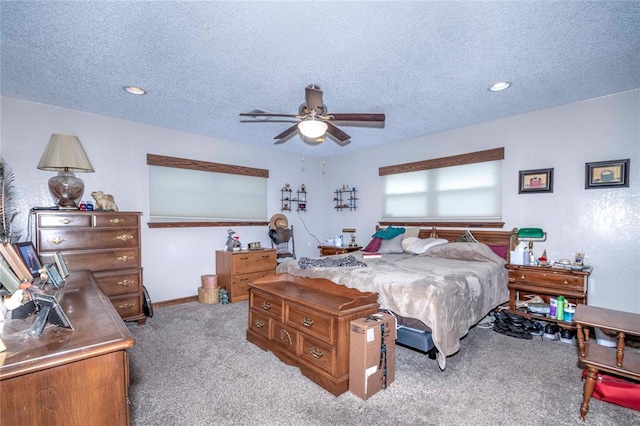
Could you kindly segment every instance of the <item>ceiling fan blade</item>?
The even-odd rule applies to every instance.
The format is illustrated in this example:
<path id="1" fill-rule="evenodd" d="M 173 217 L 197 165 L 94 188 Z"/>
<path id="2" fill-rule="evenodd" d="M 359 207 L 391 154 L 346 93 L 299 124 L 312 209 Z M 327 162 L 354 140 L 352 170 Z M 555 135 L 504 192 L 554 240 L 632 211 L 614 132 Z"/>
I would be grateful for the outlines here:
<path id="1" fill-rule="evenodd" d="M 278 135 L 273 138 L 275 139 L 283 139 L 291 135 L 298 130 L 298 126 L 299 125 L 295 124 L 294 125 L 290 127 Z M 277 141 L 276 144 L 278 143 Z"/>
<path id="2" fill-rule="evenodd" d="M 314 110 L 318 113 L 324 111 L 323 102 L 323 93 L 319 86 L 310 85 L 305 88 L 306 102 L 306 107 L 309 112 Z"/>
<path id="3" fill-rule="evenodd" d="M 326 122 L 327 126 L 328 126 L 327 130 L 327 134 L 328 133 L 334 137 L 340 142 L 344 142 L 350 139 L 350 136 L 330 122 Z"/>
<path id="4" fill-rule="evenodd" d="M 334 121 L 356 121 L 379 122 L 385 122 L 385 114 L 375 113 L 330 113 L 326 117 Z"/>
<path id="5" fill-rule="evenodd" d="M 276 113 L 256 112 L 251 112 L 247 113 L 242 113 L 238 114 L 241 116 L 260 117 L 287 117 L 300 118 L 300 116 L 296 114 L 282 114 Z"/>

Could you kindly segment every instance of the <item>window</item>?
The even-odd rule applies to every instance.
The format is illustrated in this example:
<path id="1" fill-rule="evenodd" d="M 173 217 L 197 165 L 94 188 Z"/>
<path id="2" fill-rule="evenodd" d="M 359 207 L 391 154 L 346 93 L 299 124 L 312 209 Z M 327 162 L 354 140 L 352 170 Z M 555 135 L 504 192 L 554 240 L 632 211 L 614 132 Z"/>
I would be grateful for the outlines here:
<path id="1" fill-rule="evenodd" d="M 150 205 L 151 222 L 164 222 L 183 223 L 200 222 L 211 223 L 220 222 L 226 225 L 229 221 L 242 222 L 266 221 L 267 191 L 268 170 L 160 156 L 148 154 Z"/>
<path id="2" fill-rule="evenodd" d="M 430 221 L 501 221 L 502 192 L 501 161 L 504 157 L 504 149 L 492 150 L 381 168 L 383 203 L 382 215 L 385 222 L 391 220 Z"/>

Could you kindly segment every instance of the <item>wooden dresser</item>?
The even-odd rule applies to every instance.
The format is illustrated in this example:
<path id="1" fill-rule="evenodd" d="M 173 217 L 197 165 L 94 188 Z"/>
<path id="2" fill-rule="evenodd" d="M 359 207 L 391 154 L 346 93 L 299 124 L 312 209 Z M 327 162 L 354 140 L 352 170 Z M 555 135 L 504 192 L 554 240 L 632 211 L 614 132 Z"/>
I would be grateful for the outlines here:
<path id="1" fill-rule="evenodd" d="M 377 293 L 365 292 L 339 285 L 328 280 L 293 276 L 288 274 L 269 275 L 250 284 L 249 311 L 249 322 L 247 332 L 247 340 L 266 350 L 273 352 L 279 359 L 288 364 L 298 366 L 303 374 L 336 396 L 340 395 L 349 389 L 350 321 L 378 312 Z"/>
<path id="2" fill-rule="evenodd" d="M 231 303 L 243 300 L 247 300 L 249 296 L 249 284 L 254 280 L 270 274 L 274 274 L 277 266 L 277 257 L 275 249 L 264 249 L 253 251 L 216 251 L 216 271 L 218 278 L 218 286 L 225 289 L 229 292 L 229 299 Z"/>
<path id="3" fill-rule="evenodd" d="M 134 339 L 109 300 L 102 292 L 88 271 L 72 272 L 67 281 L 65 291 L 60 303 L 74 329 L 61 328 L 47 323 L 39 338 L 27 336 L 35 315 L 22 320 L 5 319 L 0 328 L 0 335 L 8 349 L 0 354 L 0 426 L 29 425 L 130 425 L 130 413 L 128 401 L 129 367 L 126 349 L 134 346 Z"/>
<path id="4" fill-rule="evenodd" d="M 135 320 L 142 325 L 146 320 L 143 310 L 143 284 L 141 258 L 140 212 L 117 212 L 95 211 L 85 212 L 74 210 L 72 211 L 39 211 L 35 212 L 36 234 L 36 245 L 38 253 L 44 264 L 52 262 L 55 251 L 61 251 L 70 271 L 91 270 L 103 293 L 108 296 L 123 320 Z"/>

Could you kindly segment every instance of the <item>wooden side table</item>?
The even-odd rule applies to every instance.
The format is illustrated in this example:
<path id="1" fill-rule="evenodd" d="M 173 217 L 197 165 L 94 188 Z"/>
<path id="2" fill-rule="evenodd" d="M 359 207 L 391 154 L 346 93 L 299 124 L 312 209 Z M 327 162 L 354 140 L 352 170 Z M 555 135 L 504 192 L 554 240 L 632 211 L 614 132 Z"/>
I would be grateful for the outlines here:
<path id="1" fill-rule="evenodd" d="M 361 250 L 363 246 L 347 246 L 343 247 L 329 246 L 319 245 L 318 248 L 320 251 L 320 256 L 325 256 L 348 253 Z"/>
<path id="2" fill-rule="evenodd" d="M 579 304 L 576 308 L 574 318 L 577 328 L 579 351 L 579 360 L 587 366 L 587 375 L 584 386 L 583 395 L 583 401 L 580 408 L 580 416 L 583 421 L 589 410 L 589 404 L 595 385 L 598 371 L 603 371 L 636 380 L 640 380 L 640 353 L 625 351 L 625 335 L 631 335 L 640 336 L 640 314 L 636 314 Z M 595 344 L 590 344 L 590 327 L 606 328 L 617 332 L 617 344 L 615 348 L 602 346 Z"/>

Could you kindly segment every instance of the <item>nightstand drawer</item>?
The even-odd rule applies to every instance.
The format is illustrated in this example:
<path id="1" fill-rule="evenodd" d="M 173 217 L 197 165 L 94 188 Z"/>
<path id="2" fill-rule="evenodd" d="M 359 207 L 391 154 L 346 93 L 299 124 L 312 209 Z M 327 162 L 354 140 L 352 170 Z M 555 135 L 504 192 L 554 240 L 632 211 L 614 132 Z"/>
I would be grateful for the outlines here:
<path id="1" fill-rule="evenodd" d="M 331 343 L 333 342 L 333 323 L 332 318 L 304 307 L 293 304 L 288 304 L 287 315 L 285 322 L 303 331 L 308 334 L 325 341 Z"/>
<path id="2" fill-rule="evenodd" d="M 272 273 L 274 271 L 264 271 L 260 272 L 246 274 L 236 275 L 232 276 L 231 283 L 232 283 L 230 292 L 232 297 L 247 296 L 249 291 L 249 285 L 255 280 L 263 277 Z"/>
<path id="3" fill-rule="evenodd" d="M 509 282 L 526 283 L 531 283 L 555 288 L 577 290 L 584 290 L 584 281 L 582 277 L 568 275 L 562 272 L 546 272 L 524 271 L 509 271 Z"/>

